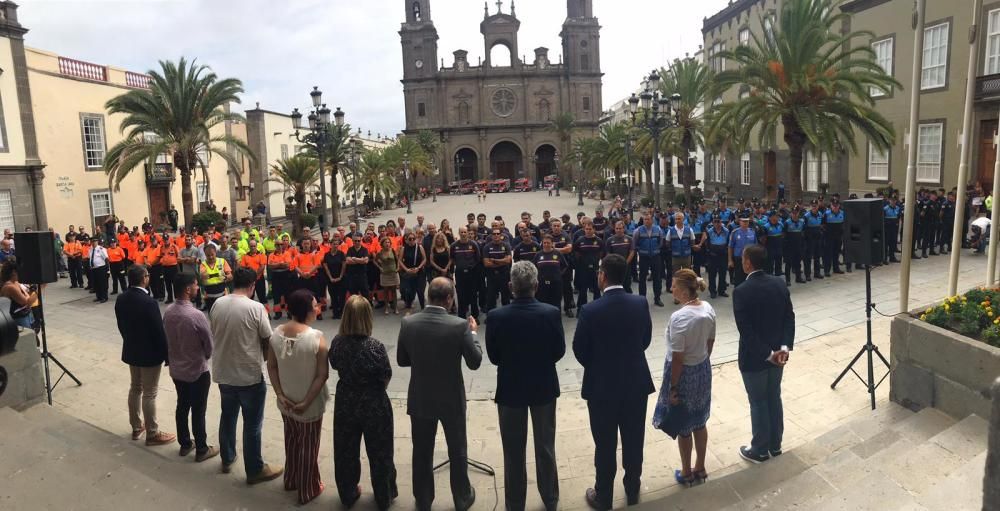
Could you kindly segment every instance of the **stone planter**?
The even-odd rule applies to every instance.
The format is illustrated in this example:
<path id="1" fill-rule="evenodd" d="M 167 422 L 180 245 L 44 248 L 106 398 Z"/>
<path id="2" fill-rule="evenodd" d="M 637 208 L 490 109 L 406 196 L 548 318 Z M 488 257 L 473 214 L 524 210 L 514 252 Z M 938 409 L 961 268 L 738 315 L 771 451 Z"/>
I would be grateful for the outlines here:
<path id="1" fill-rule="evenodd" d="M 18 409 L 23 409 L 42 401 L 46 395 L 42 362 L 39 351 L 36 345 L 36 337 L 33 331 L 24 329 L 20 335 L 14 351 L 0 357 L 0 366 L 6 374 L 6 387 L 0 394 L 0 408 L 7 407 Z"/>
<path id="2" fill-rule="evenodd" d="M 959 420 L 973 413 L 984 418 L 989 417 L 991 409 L 991 386 L 1000 375 L 1000 349 L 917 319 L 910 314 L 900 314 L 894 317 L 891 326 L 891 353 L 890 400 L 914 410 L 933 407 Z"/>

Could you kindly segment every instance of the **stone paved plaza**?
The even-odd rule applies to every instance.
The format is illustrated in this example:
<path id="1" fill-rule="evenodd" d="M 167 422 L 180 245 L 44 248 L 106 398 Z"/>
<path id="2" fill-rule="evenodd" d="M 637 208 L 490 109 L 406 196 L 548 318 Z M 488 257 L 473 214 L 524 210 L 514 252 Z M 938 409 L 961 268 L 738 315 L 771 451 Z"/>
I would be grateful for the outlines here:
<path id="1" fill-rule="evenodd" d="M 864 342 L 864 272 L 856 272 L 791 288 L 797 323 L 796 349 L 783 382 L 786 407 L 786 449 L 793 449 L 868 408 L 867 394 L 858 382 L 849 378 L 834 391 L 828 386 Z M 49 344 L 53 352 L 85 383 L 77 388 L 65 379 L 55 391 L 56 408 L 125 439 L 129 432 L 125 402 L 129 375 L 120 358 L 120 343 L 111 302 L 100 306 L 91 302 L 93 295 L 70 289 L 66 280 L 46 288 Z M 738 341 L 729 299 L 713 300 L 718 316 L 718 334 L 714 362 L 713 402 L 707 468 L 715 477 L 744 467 L 736 449 L 749 440 L 750 424 L 746 397 L 735 360 Z M 557 443 L 563 509 L 586 508 L 582 492 L 593 483 L 593 446 L 588 425 L 586 406 L 579 393 L 582 369 L 569 352 L 558 365 L 564 395 L 559 400 Z M 490 400 L 496 377 L 495 367 L 486 361 L 478 371 L 465 373 L 469 400 L 469 456 L 497 468 L 497 479 L 472 472 L 478 496 L 474 509 L 493 509 L 495 487 L 503 504 L 502 457 L 495 407 Z M 437 203 L 418 201 L 415 210 L 433 222 L 447 216 L 455 226 L 469 211 L 514 218 L 525 208 L 539 218 L 542 209 L 576 214 L 575 197 L 550 198 L 541 193 L 490 195 L 485 205 L 476 203 L 475 197 L 440 197 Z M 386 343 L 395 369 L 389 389 L 395 411 L 396 457 L 400 497 L 398 509 L 411 509 L 409 422 L 404 412 L 408 370 L 395 367 L 395 343 L 399 317 L 377 314 L 374 336 Z M 218 488 L 211 498 L 224 498 L 240 509 L 293 508 L 293 499 L 276 482 L 248 490 L 242 482 L 242 465 L 238 462 L 231 476 L 218 475 L 215 461 L 203 466 L 191 464 L 191 478 L 217 480 Z M 647 425 L 643 487 L 643 500 L 678 492 L 672 475 L 679 462 L 675 444 L 666 436 Z M 912 309 L 943 297 L 947 280 L 947 257 L 914 261 L 911 297 Z M 883 314 L 894 315 L 898 306 L 898 265 L 873 270 L 874 300 Z M 333 485 L 331 415 L 328 407 L 320 456 L 327 491 L 307 507 L 314 509 L 340 508 Z M 647 357 L 659 388 L 666 345 L 662 333 L 674 306 L 653 309 L 654 335 Z M 283 460 L 282 426 L 275 405 L 265 411 L 264 440 L 265 461 L 281 464 Z M 174 389 L 168 378 L 162 378 L 158 406 L 163 429 L 173 431 Z M 960 288 L 979 284 L 985 272 L 985 258 L 964 254 Z M 874 315 L 874 338 L 884 353 L 889 353 L 888 318 Z M 451 509 L 446 472 L 437 473 L 438 496 L 434 509 Z M 214 442 L 219 413 L 218 391 L 212 389 L 208 411 L 210 442 Z M 176 457 L 176 446 L 152 448 L 163 464 L 190 463 Z M 530 439 L 528 509 L 542 508 L 534 486 Z M 337 323 L 329 319 L 317 324 L 330 338 L 336 331 Z M 564 318 L 568 345 L 572 339 L 576 320 Z M 369 491 L 360 501 L 360 509 L 375 509 Z M 438 459 L 446 456 L 443 435 L 438 435 Z M 886 406 L 887 384 L 877 390 L 881 406 Z M 615 494 L 618 506 L 624 502 L 620 481 Z M 402 212 L 396 209 L 374 221 L 379 223 Z M 597 203 L 590 200 L 584 210 L 590 212 Z M 361 483 L 368 488 L 366 465 Z M 655 396 L 649 402 L 650 417 Z M 328 385 L 335 389 L 335 376 Z"/>

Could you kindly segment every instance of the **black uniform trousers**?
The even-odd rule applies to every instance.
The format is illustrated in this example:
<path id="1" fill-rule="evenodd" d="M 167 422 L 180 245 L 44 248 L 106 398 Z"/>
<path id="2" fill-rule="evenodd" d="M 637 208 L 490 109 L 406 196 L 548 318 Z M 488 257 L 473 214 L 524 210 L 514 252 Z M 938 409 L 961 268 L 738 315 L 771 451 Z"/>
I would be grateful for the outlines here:
<path id="1" fill-rule="evenodd" d="M 783 249 L 784 241 L 783 237 L 777 237 L 769 236 L 766 240 L 767 265 L 765 268 L 765 273 L 769 273 L 775 276 L 781 276 L 783 273 Z"/>
<path id="2" fill-rule="evenodd" d="M 928 251 L 935 252 L 936 235 L 938 228 L 938 222 L 934 221 L 929 221 L 921 224 L 921 248 L 922 256 L 925 257 L 928 255 Z"/>
<path id="3" fill-rule="evenodd" d="M 727 250 L 727 245 L 706 245 L 708 258 L 707 262 L 708 284 L 709 290 L 711 294 L 724 293 L 727 288 L 727 284 L 726 280 L 728 271 Z"/>
<path id="4" fill-rule="evenodd" d="M 343 280 L 346 293 L 352 295 L 359 295 L 371 301 L 371 289 L 368 284 L 367 272 L 353 276 L 348 270 Z"/>
<path id="5" fill-rule="evenodd" d="M 702 250 L 692 249 L 692 269 L 698 276 L 702 276 L 702 267 L 706 265 L 707 255 L 706 250 L 703 245 Z M 701 238 L 701 233 L 698 233 L 697 237 Z"/>
<path id="6" fill-rule="evenodd" d="M 662 292 L 663 267 L 663 261 L 659 253 L 652 255 L 648 255 L 642 254 L 638 255 L 639 261 L 638 295 L 646 296 L 646 284 L 648 275 L 652 274 L 652 283 L 654 299 L 659 300 Z"/>
<path id="7" fill-rule="evenodd" d="M 96 295 L 96 299 L 101 300 L 108 300 L 108 279 L 109 265 L 104 263 L 104 265 L 90 269 L 93 276 L 92 284 Z"/>
<path id="8" fill-rule="evenodd" d="M 172 265 L 170 266 L 163 266 L 163 281 L 165 289 L 165 294 L 168 301 L 174 301 L 174 280 L 179 272 L 178 265 Z M 266 303 L 266 297 L 261 300 Z"/>
<path id="9" fill-rule="evenodd" d="M 814 275 L 818 277 L 822 277 L 822 266 L 821 262 L 823 253 L 823 241 L 822 232 L 819 227 L 807 227 L 805 231 L 806 248 L 804 261 L 804 269 L 806 278 L 809 279 Z"/>
<path id="10" fill-rule="evenodd" d="M 159 300 L 164 298 L 163 265 L 157 264 L 149 267 L 149 276 L 150 280 L 149 285 L 149 289 L 151 294 L 155 299 Z"/>
<path id="11" fill-rule="evenodd" d="M 578 267 L 576 268 L 575 283 L 578 295 L 577 298 L 577 307 L 582 307 L 588 303 L 588 294 L 592 294 L 595 301 L 602 295 L 597 282 L 597 273 L 596 266 L 591 266 L 578 261 Z"/>
<path id="12" fill-rule="evenodd" d="M 471 309 L 472 316 L 478 317 L 480 313 L 480 307 L 478 297 L 482 281 L 482 274 L 479 268 L 474 267 L 472 268 L 457 268 L 455 273 L 457 298 L 457 313 L 459 317 L 466 318 Z"/>
<path id="13" fill-rule="evenodd" d="M 556 399 L 548 403 L 529 407 L 497 405 L 503 452 L 504 466 L 505 502 L 507 511 L 524 511 L 527 487 L 526 460 L 526 451 L 529 410 L 532 425 L 537 484 L 539 493 L 547 510 L 554 510 L 558 508 L 559 492 L 559 481 L 555 450 L 556 418 Z"/>
<path id="14" fill-rule="evenodd" d="M 739 285 L 743 283 L 746 279 L 747 275 L 744 271 L 742 263 L 742 255 L 738 255 L 734 254 L 733 256 L 732 281 L 731 279 L 734 288 Z"/>
<path id="15" fill-rule="evenodd" d="M 950 252 L 952 249 L 952 238 L 954 230 L 954 218 L 944 217 L 939 224 L 937 238 L 937 245 L 942 252 L 946 251 Z"/>
<path id="16" fill-rule="evenodd" d="M 784 272 L 786 283 L 791 282 L 791 275 L 794 274 L 797 282 L 802 280 L 802 267 L 801 263 L 803 247 L 804 243 L 803 234 L 799 233 L 786 233 L 785 243 L 783 248 Z"/>
<path id="17" fill-rule="evenodd" d="M 410 416 L 413 451 L 412 474 L 413 489 L 417 510 L 430 510 L 435 495 L 433 467 L 434 446 L 439 421 L 444 430 L 447 446 L 450 475 L 450 482 L 453 500 L 456 509 L 463 509 L 471 496 L 472 489 L 468 474 L 467 437 L 466 419 L 464 415 L 453 417 L 429 418 Z"/>
<path id="18" fill-rule="evenodd" d="M 899 228 L 899 221 L 897 217 L 892 219 L 885 219 L 884 224 L 885 232 L 884 263 L 897 261 L 896 256 L 898 249 L 897 241 Z"/>
<path id="19" fill-rule="evenodd" d="M 828 224 L 826 235 L 824 241 L 824 247 L 825 251 L 824 258 L 824 274 L 828 277 L 831 273 L 831 269 L 835 272 L 840 272 L 840 256 L 842 244 L 842 228 L 841 224 Z"/>
<path id="20" fill-rule="evenodd" d="M 71 257 L 68 260 L 68 268 L 71 284 L 71 288 L 84 287 L 83 278 L 83 264 L 82 259 Z"/>
<path id="21" fill-rule="evenodd" d="M 562 298 L 564 310 L 569 311 L 575 307 L 573 294 L 574 268 L 567 266 L 562 272 L 561 278 L 562 286 Z"/>
<path id="22" fill-rule="evenodd" d="M 335 282 L 328 280 L 327 283 L 327 288 L 330 298 L 329 309 L 333 315 L 333 319 L 340 319 L 341 318 L 346 301 L 346 289 L 345 278 Z"/>
<path id="23" fill-rule="evenodd" d="M 375 392 L 370 391 L 348 390 L 338 384 L 335 400 L 333 429 L 335 481 L 342 503 L 353 504 L 358 497 L 356 489 L 361 477 L 360 444 L 363 436 L 369 461 L 372 491 L 379 509 L 387 509 L 398 493 L 396 479 L 397 475 L 393 460 L 394 450 L 394 434 L 392 409 L 387 395 L 380 389 Z M 433 496 L 433 480 L 431 480 L 431 491 Z M 431 448 L 433 448 L 433 436 L 431 436 Z"/>
<path id="24" fill-rule="evenodd" d="M 512 295 L 509 284 L 510 280 L 510 266 L 506 266 L 502 269 L 485 269 L 486 276 L 486 303 L 485 312 L 489 312 L 497 307 L 497 295 L 499 293 L 502 305 L 508 305 L 512 299 Z"/>
<path id="25" fill-rule="evenodd" d="M 194 382 L 189 382 L 173 379 L 177 396 L 175 412 L 175 421 L 177 429 L 177 440 L 181 447 L 195 447 L 198 455 L 208 451 L 206 424 L 207 401 L 211 385 L 210 371 L 205 371 Z M 190 415 L 190 428 L 188 427 L 189 421 Z"/>
<path id="26" fill-rule="evenodd" d="M 272 291 L 272 299 L 274 312 L 281 312 L 284 307 L 282 303 L 286 295 L 291 292 L 291 281 L 292 275 L 290 271 L 271 271 Z"/>
<path id="27" fill-rule="evenodd" d="M 267 307 L 267 280 L 262 276 L 255 281 L 254 292 L 254 298 L 259 302 L 263 304 Z"/>
<path id="28" fill-rule="evenodd" d="M 123 292 L 128 288 L 125 276 L 125 260 L 122 261 L 110 263 L 110 271 L 113 294 L 117 294 L 119 291 L 119 286 Z"/>
<path id="29" fill-rule="evenodd" d="M 539 275 L 538 289 L 536 293 L 536 298 L 538 301 L 552 305 L 560 309 L 563 295 L 563 286 L 561 278 L 551 280 L 547 280 L 543 277 Z"/>
<path id="30" fill-rule="evenodd" d="M 598 502 L 610 508 L 613 501 L 614 480 L 617 470 L 617 452 L 619 432 L 622 440 L 622 464 L 624 471 L 624 487 L 627 496 L 638 496 L 641 484 L 645 425 L 648 396 L 644 394 L 636 396 L 621 396 L 617 399 L 607 401 L 595 399 L 587 401 L 591 430 L 595 446 L 595 461 L 596 477 L 595 488 Z"/>

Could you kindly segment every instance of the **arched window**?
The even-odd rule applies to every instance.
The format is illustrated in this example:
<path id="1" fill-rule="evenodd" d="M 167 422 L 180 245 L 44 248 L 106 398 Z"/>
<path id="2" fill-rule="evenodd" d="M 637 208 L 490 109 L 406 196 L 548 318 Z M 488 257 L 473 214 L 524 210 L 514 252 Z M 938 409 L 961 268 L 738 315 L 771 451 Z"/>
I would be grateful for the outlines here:
<path id="1" fill-rule="evenodd" d="M 511 49 L 504 44 L 498 43 L 493 46 L 490 50 L 490 62 L 492 67 L 512 67 L 513 57 L 511 53 Z"/>
<path id="2" fill-rule="evenodd" d="M 469 106 L 467 102 L 463 101 L 459 103 L 457 110 L 458 110 L 458 120 L 459 124 L 469 124 Z"/>
<path id="3" fill-rule="evenodd" d="M 421 21 L 422 19 L 421 7 L 420 2 L 413 2 L 412 6 L 413 12 L 413 16 L 415 21 Z"/>

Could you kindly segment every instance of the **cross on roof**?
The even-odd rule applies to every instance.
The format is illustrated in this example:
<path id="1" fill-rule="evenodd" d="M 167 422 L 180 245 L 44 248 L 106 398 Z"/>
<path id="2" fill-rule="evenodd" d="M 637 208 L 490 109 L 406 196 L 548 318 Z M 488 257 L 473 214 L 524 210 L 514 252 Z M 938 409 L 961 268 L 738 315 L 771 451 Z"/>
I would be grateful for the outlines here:
<path id="1" fill-rule="evenodd" d="M 497 3 L 498 13 L 498 14 L 502 12 L 501 11 L 503 1 L 501 0 L 497 0 L 496 5 Z"/>

